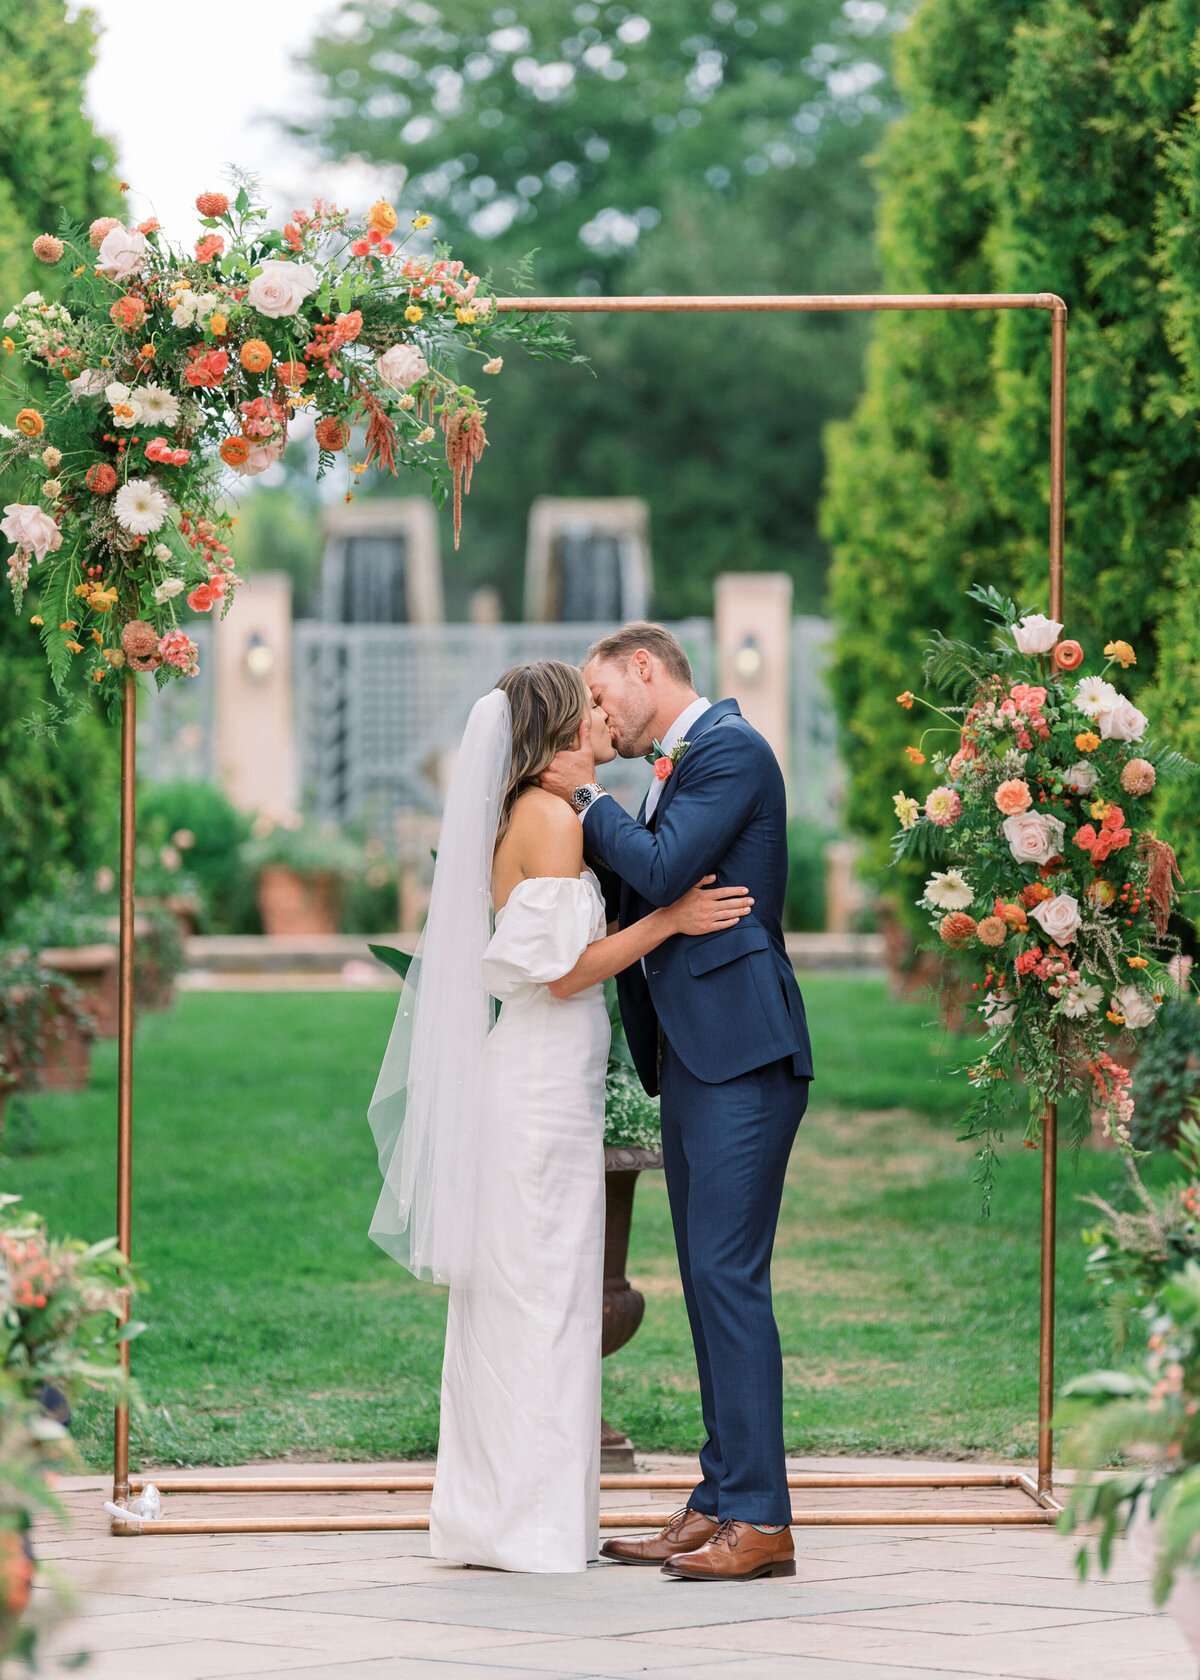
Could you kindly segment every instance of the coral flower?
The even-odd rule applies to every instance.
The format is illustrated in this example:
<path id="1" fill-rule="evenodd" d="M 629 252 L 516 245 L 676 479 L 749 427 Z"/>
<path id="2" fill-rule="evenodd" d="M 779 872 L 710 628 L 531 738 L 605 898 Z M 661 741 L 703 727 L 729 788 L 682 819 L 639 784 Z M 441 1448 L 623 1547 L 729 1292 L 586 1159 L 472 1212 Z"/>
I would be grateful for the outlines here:
<path id="1" fill-rule="evenodd" d="M 258 373 L 266 371 L 272 364 L 273 353 L 269 345 L 261 339 L 249 339 L 242 345 L 239 356 L 241 364 L 247 371 Z"/>
<path id="2" fill-rule="evenodd" d="M 904 749 L 907 756 L 913 764 L 921 764 L 925 762 L 925 755 L 920 752 L 917 748 L 912 747 L 908 747 Z"/>
<path id="3" fill-rule="evenodd" d="M 953 911 L 942 918 L 939 928 L 940 938 L 953 948 L 964 948 L 969 945 L 976 932 L 976 923 L 973 917 L 963 911 Z"/>
<path id="4" fill-rule="evenodd" d="M 101 462 L 90 467 L 84 475 L 87 488 L 97 495 L 108 495 L 115 489 L 118 481 L 115 469 L 109 463 Z"/>
<path id="5" fill-rule="evenodd" d="M 112 217 L 102 217 L 94 220 L 91 224 L 89 230 L 89 242 L 94 250 L 98 250 L 106 235 L 112 230 L 121 226 L 119 219 Z"/>
<path id="6" fill-rule="evenodd" d="M 193 610 L 199 612 L 207 612 L 211 610 L 214 603 L 214 596 L 210 583 L 200 583 L 187 596 L 187 604 Z"/>
<path id="7" fill-rule="evenodd" d="M 906 691 L 896 697 L 898 703 L 903 706 L 906 710 L 911 710 L 914 703 L 915 697 L 910 691 Z"/>
<path id="8" fill-rule="evenodd" d="M 317 422 L 315 429 L 316 440 L 322 449 L 334 452 L 344 449 L 351 437 L 351 428 L 347 422 L 336 416 L 328 416 Z"/>
<path id="9" fill-rule="evenodd" d="M 38 259 L 48 264 L 57 263 L 61 258 L 65 248 L 63 242 L 55 236 L 47 234 L 41 234 L 33 242 L 32 249 Z"/>
<path id="10" fill-rule="evenodd" d="M 1117 660 L 1124 669 L 1136 663 L 1136 654 L 1128 642 L 1121 640 L 1115 640 L 1106 644 L 1103 651 L 1106 657 Z"/>
<path id="11" fill-rule="evenodd" d="M 976 929 L 977 935 L 981 943 L 990 947 L 997 947 L 1003 944 L 1008 932 L 1008 925 L 1000 916 L 990 916 L 980 920 Z"/>
<path id="12" fill-rule="evenodd" d="M 289 361 L 277 364 L 276 371 L 284 386 L 290 389 L 298 388 L 304 384 L 308 378 L 308 368 L 303 362 Z"/>
<path id="13" fill-rule="evenodd" d="M 242 436 L 234 436 L 224 440 L 220 446 L 219 452 L 221 459 L 231 466 L 239 466 L 247 460 L 252 446 L 249 440 Z"/>
<path id="14" fill-rule="evenodd" d="M 211 233 L 196 242 L 195 250 L 196 260 L 203 265 L 210 263 L 215 257 L 222 254 L 225 248 L 224 237 L 216 233 Z"/>
<path id="15" fill-rule="evenodd" d="M 146 315 L 146 305 L 142 298 L 130 294 L 118 299 L 111 307 L 109 312 L 111 320 L 125 331 L 133 331 L 142 325 Z"/>
<path id="16" fill-rule="evenodd" d="M 1100 737 L 1091 731 L 1085 731 L 1075 735 L 1075 747 L 1082 752 L 1091 752 L 1096 750 L 1101 743 Z"/>
<path id="17" fill-rule="evenodd" d="M 198 647 L 184 632 L 177 630 L 163 636 L 157 643 L 157 653 L 162 661 L 176 668 L 184 675 L 192 676 L 196 674 L 198 669 Z"/>
<path id="18" fill-rule="evenodd" d="M 1063 640 L 1056 644 L 1052 653 L 1052 661 L 1056 668 L 1065 671 L 1075 670 L 1083 661 L 1084 656 L 1082 646 L 1075 640 Z"/>
<path id="19" fill-rule="evenodd" d="M 229 208 L 229 199 L 224 193 L 216 192 L 201 192 L 195 200 L 195 207 L 203 216 L 215 218 L 225 215 Z"/>
<path id="20" fill-rule="evenodd" d="M 365 220 L 367 226 L 383 235 L 390 233 L 397 225 L 397 213 L 387 201 L 381 199 L 373 204 L 367 213 Z"/>
<path id="21" fill-rule="evenodd" d="M 25 437 L 32 438 L 40 436 L 44 430 L 44 421 L 39 412 L 32 408 L 24 408 L 18 412 L 15 418 L 16 429 Z"/>
<path id="22" fill-rule="evenodd" d="M 994 797 L 997 807 L 1005 816 L 1014 816 L 1028 809 L 1033 801 L 1027 782 L 1016 777 L 1002 783 L 997 787 Z"/>
<path id="23" fill-rule="evenodd" d="M 1055 896 L 1053 888 L 1047 886 L 1045 882 L 1039 881 L 1030 884 L 1023 889 L 1020 895 L 1021 901 L 1027 908 L 1031 909 L 1041 902 Z"/>

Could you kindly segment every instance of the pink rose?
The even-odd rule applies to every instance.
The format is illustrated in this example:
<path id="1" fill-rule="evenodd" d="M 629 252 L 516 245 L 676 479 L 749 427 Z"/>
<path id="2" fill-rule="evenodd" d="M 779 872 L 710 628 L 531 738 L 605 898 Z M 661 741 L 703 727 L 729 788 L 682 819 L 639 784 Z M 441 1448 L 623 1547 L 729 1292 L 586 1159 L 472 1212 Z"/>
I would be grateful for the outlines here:
<path id="1" fill-rule="evenodd" d="M 995 802 L 1000 811 L 1007 816 L 1015 816 L 1028 809 L 1032 803 L 1032 797 L 1027 782 L 1015 777 L 1000 784 L 995 793 Z"/>
<path id="2" fill-rule="evenodd" d="M 1078 902 L 1071 894 L 1063 893 L 1039 903 L 1029 912 L 1031 919 L 1036 920 L 1049 938 L 1062 947 L 1072 940 L 1080 925 L 1081 919 Z"/>
<path id="3" fill-rule="evenodd" d="M 233 469 L 241 476 L 255 476 L 268 468 L 282 456 L 286 443 L 286 438 L 276 438 L 268 442 L 259 444 L 251 448 L 245 460 Z"/>
<path id="4" fill-rule="evenodd" d="M 1085 760 L 1079 760 L 1064 773 L 1064 788 L 1080 797 L 1086 795 L 1094 789 L 1098 778 L 1094 767 Z"/>
<path id="5" fill-rule="evenodd" d="M 405 390 L 426 378 L 429 372 L 427 361 L 421 351 L 412 344 L 401 343 L 392 346 L 377 357 L 376 364 L 378 375 L 382 383 L 392 389 Z"/>
<path id="6" fill-rule="evenodd" d="M 1102 738 L 1132 743 L 1141 739 L 1148 724 L 1148 718 L 1126 698 L 1120 695 L 1114 706 L 1100 712 L 1096 720 Z"/>
<path id="7" fill-rule="evenodd" d="M 85 368 L 78 376 L 68 382 L 68 388 L 76 399 L 99 395 L 104 391 L 109 378 L 102 370 Z"/>
<path id="8" fill-rule="evenodd" d="M 1056 818 L 1031 811 L 1007 817 L 1001 827 L 1013 856 L 1017 862 L 1042 865 L 1061 853 L 1064 841 L 1065 830 L 1063 822 Z"/>
<path id="9" fill-rule="evenodd" d="M 0 532 L 19 550 L 31 552 L 40 563 L 48 553 L 58 550 L 62 543 L 62 534 L 52 518 L 37 505 L 12 503 L 5 506 L 6 519 L 0 520 Z"/>
<path id="10" fill-rule="evenodd" d="M 318 275 L 312 264 L 270 259 L 262 263 L 260 273 L 251 281 L 248 292 L 248 301 L 259 312 L 271 318 L 279 318 L 295 315 L 306 297 L 317 290 L 320 284 Z"/>
<path id="11" fill-rule="evenodd" d="M 658 781 L 665 782 L 669 777 L 674 767 L 671 758 L 663 756 L 654 761 L 653 770 Z"/>
<path id="12" fill-rule="evenodd" d="M 116 281 L 124 281 L 140 275 L 144 271 L 146 242 L 143 234 L 117 225 L 110 229 L 101 241 L 98 252 L 98 268 L 109 278 Z"/>

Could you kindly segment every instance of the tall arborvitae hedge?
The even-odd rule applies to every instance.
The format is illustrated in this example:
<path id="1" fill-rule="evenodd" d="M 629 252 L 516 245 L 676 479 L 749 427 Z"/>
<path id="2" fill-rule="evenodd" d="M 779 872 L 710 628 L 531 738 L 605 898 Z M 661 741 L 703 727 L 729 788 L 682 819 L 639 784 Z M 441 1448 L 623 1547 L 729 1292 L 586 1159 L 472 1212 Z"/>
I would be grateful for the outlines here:
<path id="1" fill-rule="evenodd" d="M 84 89 L 94 50 L 94 32 L 87 13 L 69 16 L 63 0 L 27 0 L 0 8 L 0 319 L 30 288 L 54 296 L 57 272 L 34 259 L 30 245 L 39 232 L 55 230 L 61 208 L 82 222 L 123 209 L 114 177 L 112 148 L 96 134 L 83 111 Z M 113 735 L 91 712 L 49 735 L 44 725 L 58 713 L 37 635 L 28 622 L 34 603 L 17 619 L 0 570 L 0 901 L 0 931 L 22 899 L 49 887 L 60 865 L 83 869 L 112 860 L 101 852 L 115 809 L 116 756 Z M 10 425 L 16 405 L 12 390 L 0 385 L 0 420 Z M 0 506 L 13 497 L 0 480 Z M 0 382 L 8 360 L 0 350 Z"/>
<path id="2" fill-rule="evenodd" d="M 1200 469 L 1200 256 L 1194 222 L 1200 149 L 1196 101 L 1200 3 L 1060 0 L 925 0 L 898 46 L 897 76 L 910 112 L 889 131 L 881 151 L 880 254 L 887 291 L 1056 291 L 1069 305 L 1067 604 L 1069 628 L 1093 653 L 1114 636 L 1134 643 L 1140 663 L 1122 678 L 1183 750 L 1200 747 L 1197 602 Z M 1049 316 L 1040 312 L 880 316 L 869 352 L 866 392 L 851 420 L 829 429 L 830 473 L 823 519 L 835 551 L 832 598 L 838 637 L 834 680 L 851 763 L 850 824 L 880 844 L 892 830 L 892 792 L 925 790 L 903 756 L 912 722 L 893 697 L 919 679 L 919 645 L 931 625 L 956 635 L 983 631 L 978 610 L 962 598 L 968 584 L 985 580 L 1046 606 L 1048 498 Z M 1200 886 L 1200 844 L 1183 818 L 1200 795 L 1194 787 L 1166 795 L 1174 835 Z"/>

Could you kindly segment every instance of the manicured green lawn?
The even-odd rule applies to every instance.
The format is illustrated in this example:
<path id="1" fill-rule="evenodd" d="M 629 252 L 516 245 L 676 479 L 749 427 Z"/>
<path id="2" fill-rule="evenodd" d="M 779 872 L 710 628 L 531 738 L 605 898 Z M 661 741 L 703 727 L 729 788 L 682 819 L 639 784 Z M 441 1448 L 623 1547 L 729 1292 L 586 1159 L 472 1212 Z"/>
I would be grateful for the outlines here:
<path id="1" fill-rule="evenodd" d="M 390 994 L 186 994 L 170 1014 L 147 1017 L 138 1028 L 134 1250 L 150 1286 L 137 1308 L 150 1327 L 133 1352 L 149 1415 L 134 1427 L 135 1461 L 217 1464 L 270 1456 L 364 1459 L 429 1454 L 435 1448 L 444 1291 L 414 1282 L 366 1238 L 378 1174 L 364 1113 L 395 1005 Z M 930 1024 L 927 1004 L 895 1004 L 876 980 L 810 979 L 805 986 L 820 1076 L 793 1157 L 774 1276 L 786 1360 L 788 1445 L 797 1450 L 1027 1456 L 1035 1449 L 1039 1157 L 1016 1148 L 1007 1155 L 990 1222 L 980 1220 L 968 1149 L 953 1140 L 963 1084 L 946 1076 L 963 1051 Z M 695 1450 L 699 1423 L 690 1348 L 660 1173 L 639 1181 L 629 1271 L 648 1296 L 645 1322 L 632 1344 L 605 1363 L 605 1414 L 645 1449 Z M 2 1181 L 63 1231 L 94 1239 L 114 1229 L 115 1052 L 101 1045 L 88 1093 L 36 1098 L 36 1150 L 2 1165 Z M 1068 1373 L 1104 1356 L 1105 1332 L 1083 1284 L 1080 1193 L 1114 1188 L 1121 1174 L 1112 1157 L 1087 1153 L 1061 1162 L 1059 1373 Z M 90 1463 L 104 1463 L 111 1431 L 106 1407 L 82 1406 L 77 1435 Z"/>

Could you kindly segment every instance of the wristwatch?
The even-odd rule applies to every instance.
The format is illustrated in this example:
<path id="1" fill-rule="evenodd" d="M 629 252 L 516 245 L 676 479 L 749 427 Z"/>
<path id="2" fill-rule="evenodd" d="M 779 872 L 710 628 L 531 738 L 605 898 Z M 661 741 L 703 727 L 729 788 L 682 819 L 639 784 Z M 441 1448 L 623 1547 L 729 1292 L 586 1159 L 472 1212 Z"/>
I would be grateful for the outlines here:
<path id="1" fill-rule="evenodd" d="M 577 812 L 581 815 L 592 805 L 597 798 L 605 795 L 606 789 L 596 781 L 576 788 L 572 796 L 572 802 Z"/>

